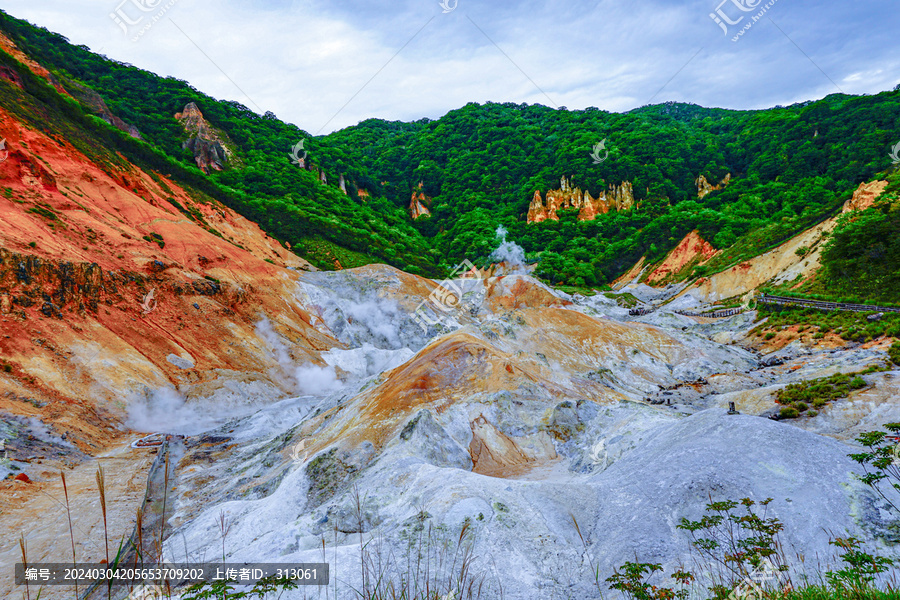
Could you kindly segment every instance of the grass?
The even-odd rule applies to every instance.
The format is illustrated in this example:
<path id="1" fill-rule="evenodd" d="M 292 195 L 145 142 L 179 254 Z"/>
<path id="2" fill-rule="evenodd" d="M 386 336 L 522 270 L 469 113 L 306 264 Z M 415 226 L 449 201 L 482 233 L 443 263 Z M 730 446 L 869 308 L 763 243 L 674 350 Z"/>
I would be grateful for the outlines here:
<path id="1" fill-rule="evenodd" d="M 860 390 L 869 386 L 860 375 L 878 371 L 884 369 L 877 367 L 871 367 L 867 370 L 849 374 L 836 374 L 829 377 L 819 378 L 802 382 L 790 384 L 776 393 L 776 402 L 782 405 L 779 416 L 784 419 L 796 418 L 809 410 L 810 406 L 817 410 L 807 413 L 812 416 L 831 402 L 848 397 L 852 391 Z"/>
<path id="2" fill-rule="evenodd" d="M 813 585 L 796 590 L 777 592 L 765 592 L 758 596 L 759 600 L 846 600 L 850 599 L 865 600 L 900 600 L 900 592 L 894 590 L 884 591 L 873 589 L 867 590 L 859 594 L 848 594 L 846 590 L 830 589 L 825 586 L 819 586 Z"/>
<path id="3" fill-rule="evenodd" d="M 641 302 L 636 297 L 629 293 L 606 292 L 604 294 L 607 298 L 615 300 L 620 307 L 627 308 L 633 308 Z"/>
<path id="4" fill-rule="evenodd" d="M 591 297 L 595 295 L 600 291 L 604 291 L 612 289 L 608 286 L 597 286 L 591 287 L 583 286 L 583 287 L 567 285 L 561 285 L 553 287 L 555 289 L 564 293 L 572 295 L 579 294 L 586 297 Z"/>
<path id="5" fill-rule="evenodd" d="M 770 308 L 762 305 L 759 310 L 759 317 L 769 319 L 752 330 L 752 334 L 764 336 L 766 340 L 774 338 L 776 332 L 784 328 L 795 326 L 805 327 L 804 332 L 811 333 L 815 339 L 823 339 L 827 333 L 833 333 L 845 341 L 865 343 L 881 337 L 900 338 L 900 313 L 886 313 L 876 321 L 869 321 L 868 317 L 875 313 L 865 313 L 826 311 L 795 307 Z"/>
<path id="6" fill-rule="evenodd" d="M 165 246 L 165 242 L 163 238 L 160 234 L 156 233 L 151 233 L 142 237 L 144 240 L 152 243 L 156 243 L 162 250 Z"/>
<path id="7" fill-rule="evenodd" d="M 316 267 L 323 270 L 333 270 L 353 268 L 384 262 L 375 257 L 341 247 L 326 239 L 319 237 L 303 238 L 292 250 L 297 253 Z"/>
<path id="8" fill-rule="evenodd" d="M 36 214 L 50 221 L 57 221 L 59 217 L 54 211 L 49 208 L 45 206 L 36 206 L 31 208 L 26 211 L 30 213 Z"/>

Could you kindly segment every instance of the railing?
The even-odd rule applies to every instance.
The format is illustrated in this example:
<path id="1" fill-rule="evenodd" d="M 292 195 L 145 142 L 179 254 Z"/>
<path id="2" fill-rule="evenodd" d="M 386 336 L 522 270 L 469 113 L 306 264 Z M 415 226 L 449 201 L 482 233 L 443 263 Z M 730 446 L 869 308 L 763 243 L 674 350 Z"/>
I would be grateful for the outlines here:
<path id="1" fill-rule="evenodd" d="M 645 308 L 634 308 L 629 310 L 629 316 L 642 316 L 653 312 L 656 308 Z"/>
<path id="2" fill-rule="evenodd" d="M 758 303 L 785 306 L 794 306 L 818 309 L 819 310 L 838 311 L 861 312 L 900 312 L 900 308 L 886 307 L 874 305 L 868 305 L 848 303 L 825 302 L 821 301 L 765 295 L 763 295 L 758 299 Z"/>
<path id="3" fill-rule="evenodd" d="M 745 311 L 743 308 L 732 308 L 709 312 L 674 311 L 676 314 L 693 317 L 714 318 L 725 318 L 739 314 Z"/>

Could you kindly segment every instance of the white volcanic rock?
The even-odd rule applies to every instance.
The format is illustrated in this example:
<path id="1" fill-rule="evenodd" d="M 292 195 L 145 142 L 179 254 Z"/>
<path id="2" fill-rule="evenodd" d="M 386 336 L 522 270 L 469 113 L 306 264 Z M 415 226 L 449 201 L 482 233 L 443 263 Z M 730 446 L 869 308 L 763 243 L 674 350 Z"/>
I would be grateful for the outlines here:
<path id="1" fill-rule="evenodd" d="M 363 588 L 360 553 L 387 568 L 385 576 L 395 581 L 410 574 L 407 561 L 428 540 L 456 545 L 464 525 L 474 553 L 473 572 L 484 575 L 483 597 L 530 598 L 580 598 L 597 596 L 590 565 L 598 565 L 602 579 L 627 560 L 662 562 L 668 569 L 690 560 L 687 533 L 676 528 L 681 518 L 698 519 L 709 499 L 774 498 L 769 512 L 784 522 L 788 551 L 831 559 L 828 536 L 849 533 L 867 541 L 889 535 L 889 514 L 853 476 L 858 466 L 847 456 L 855 447 L 787 423 L 746 415 L 727 415 L 721 405 L 728 398 L 757 393 L 760 406 L 771 402 L 771 393 L 793 377 L 833 365 L 840 357 L 792 372 L 784 365 L 763 368 L 751 352 L 709 340 L 729 325 L 689 325 L 670 312 L 653 317 L 655 325 L 598 318 L 596 312 L 616 310 L 606 299 L 562 296 L 524 275 L 465 282 L 466 294 L 484 288 L 485 298 L 478 310 L 457 314 L 441 336 L 431 337 L 409 315 L 435 288 L 433 283 L 386 268 L 370 267 L 348 273 L 303 275 L 302 293 L 321 320 L 314 325 L 332 333 L 346 346 L 323 353 L 323 360 L 345 374 L 339 387 L 321 395 L 283 400 L 210 433 L 228 440 L 212 455 L 201 439 L 189 438 L 179 470 L 167 556 L 173 560 L 201 560 L 220 556 L 223 541 L 214 523 L 223 510 L 232 524 L 224 542 L 229 562 L 319 562 L 330 561 L 341 598 Z M 853 405 L 858 412 L 875 402 L 879 416 L 853 419 L 848 413 L 820 421 L 822 432 L 850 432 L 877 425 L 892 414 L 890 379 L 885 375 L 878 393 Z M 679 392 L 678 407 L 653 406 L 642 400 L 666 388 Z M 381 307 L 370 319 L 355 306 Z M 750 316 L 731 321 L 744 329 Z M 284 594 L 284 598 L 304 598 L 303 591 Z M 431 565 L 446 576 L 449 565 Z M 815 356 L 799 356 L 786 359 L 814 361 Z"/>

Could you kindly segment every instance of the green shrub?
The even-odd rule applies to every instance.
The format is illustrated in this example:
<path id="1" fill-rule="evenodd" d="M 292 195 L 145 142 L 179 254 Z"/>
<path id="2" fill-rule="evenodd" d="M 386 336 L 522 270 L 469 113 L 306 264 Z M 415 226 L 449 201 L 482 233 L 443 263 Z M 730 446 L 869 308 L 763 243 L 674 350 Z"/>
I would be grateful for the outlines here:
<path id="1" fill-rule="evenodd" d="M 847 374 L 838 373 L 829 377 L 816 379 L 790 384 L 776 393 L 776 402 L 799 412 L 804 412 L 810 404 L 817 409 L 823 408 L 828 402 L 847 397 L 851 391 L 864 388 L 867 384 L 859 375 L 859 373 Z"/>
<path id="2" fill-rule="evenodd" d="M 764 339 L 768 341 L 769 340 L 773 339 L 776 335 L 776 333 L 774 332 L 769 332 L 765 334 Z"/>
<path id="3" fill-rule="evenodd" d="M 786 406 L 781 408 L 779 415 L 781 419 L 791 419 L 799 417 L 800 413 L 796 408 Z"/>
<path id="4" fill-rule="evenodd" d="M 854 537 L 833 539 L 829 543 L 844 550 L 842 560 L 847 564 L 842 570 L 826 572 L 826 578 L 836 592 L 845 594 L 849 598 L 857 597 L 862 598 L 867 597 L 869 592 L 873 591 L 873 583 L 876 575 L 885 572 L 894 563 L 891 559 L 873 556 L 861 550 L 862 543 Z"/>
<path id="5" fill-rule="evenodd" d="M 151 233 L 151 234 L 143 236 L 144 240 L 152 243 L 156 243 L 162 250 L 165 246 L 165 242 L 160 234 L 156 233 Z"/>
<path id="6" fill-rule="evenodd" d="M 660 564 L 627 562 L 617 569 L 612 576 L 606 579 L 612 589 L 621 591 L 628 597 L 634 600 L 687 600 L 689 593 L 685 588 L 677 591 L 670 588 L 662 588 L 652 585 L 648 581 L 656 571 L 663 571 Z M 671 576 L 683 586 L 693 581 L 693 576 L 689 573 L 678 571 Z"/>
<path id="7" fill-rule="evenodd" d="M 36 206 L 36 207 L 29 208 L 27 212 L 31 213 L 36 214 L 49 220 L 50 221 L 54 221 L 58 220 L 58 215 L 48 207 L 42 206 Z"/>
<path id="8" fill-rule="evenodd" d="M 900 365 L 900 342 L 895 342 L 890 348 L 888 352 L 890 358 L 892 362 L 896 365 Z"/>

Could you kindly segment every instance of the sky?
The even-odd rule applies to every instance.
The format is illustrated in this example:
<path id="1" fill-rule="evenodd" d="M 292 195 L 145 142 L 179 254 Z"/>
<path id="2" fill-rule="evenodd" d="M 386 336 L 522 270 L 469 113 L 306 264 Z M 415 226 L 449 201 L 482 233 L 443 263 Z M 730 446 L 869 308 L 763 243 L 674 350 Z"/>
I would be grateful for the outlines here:
<path id="1" fill-rule="evenodd" d="M 832 93 L 871 94 L 894 88 L 900 81 L 900 53 L 897 48 L 900 14 L 896 0 L 598 0 L 490 0 L 133 0 L 0 0 L 0 9 L 56 32 L 109 58 L 183 80 L 212 97 L 240 102 L 258 113 L 271 112 L 313 134 L 325 134 L 370 118 L 410 121 L 441 116 L 470 102 L 513 102 L 579 109 L 591 107 L 617 112 L 666 101 L 689 102 L 709 107 L 757 109 L 821 98 Z"/>

